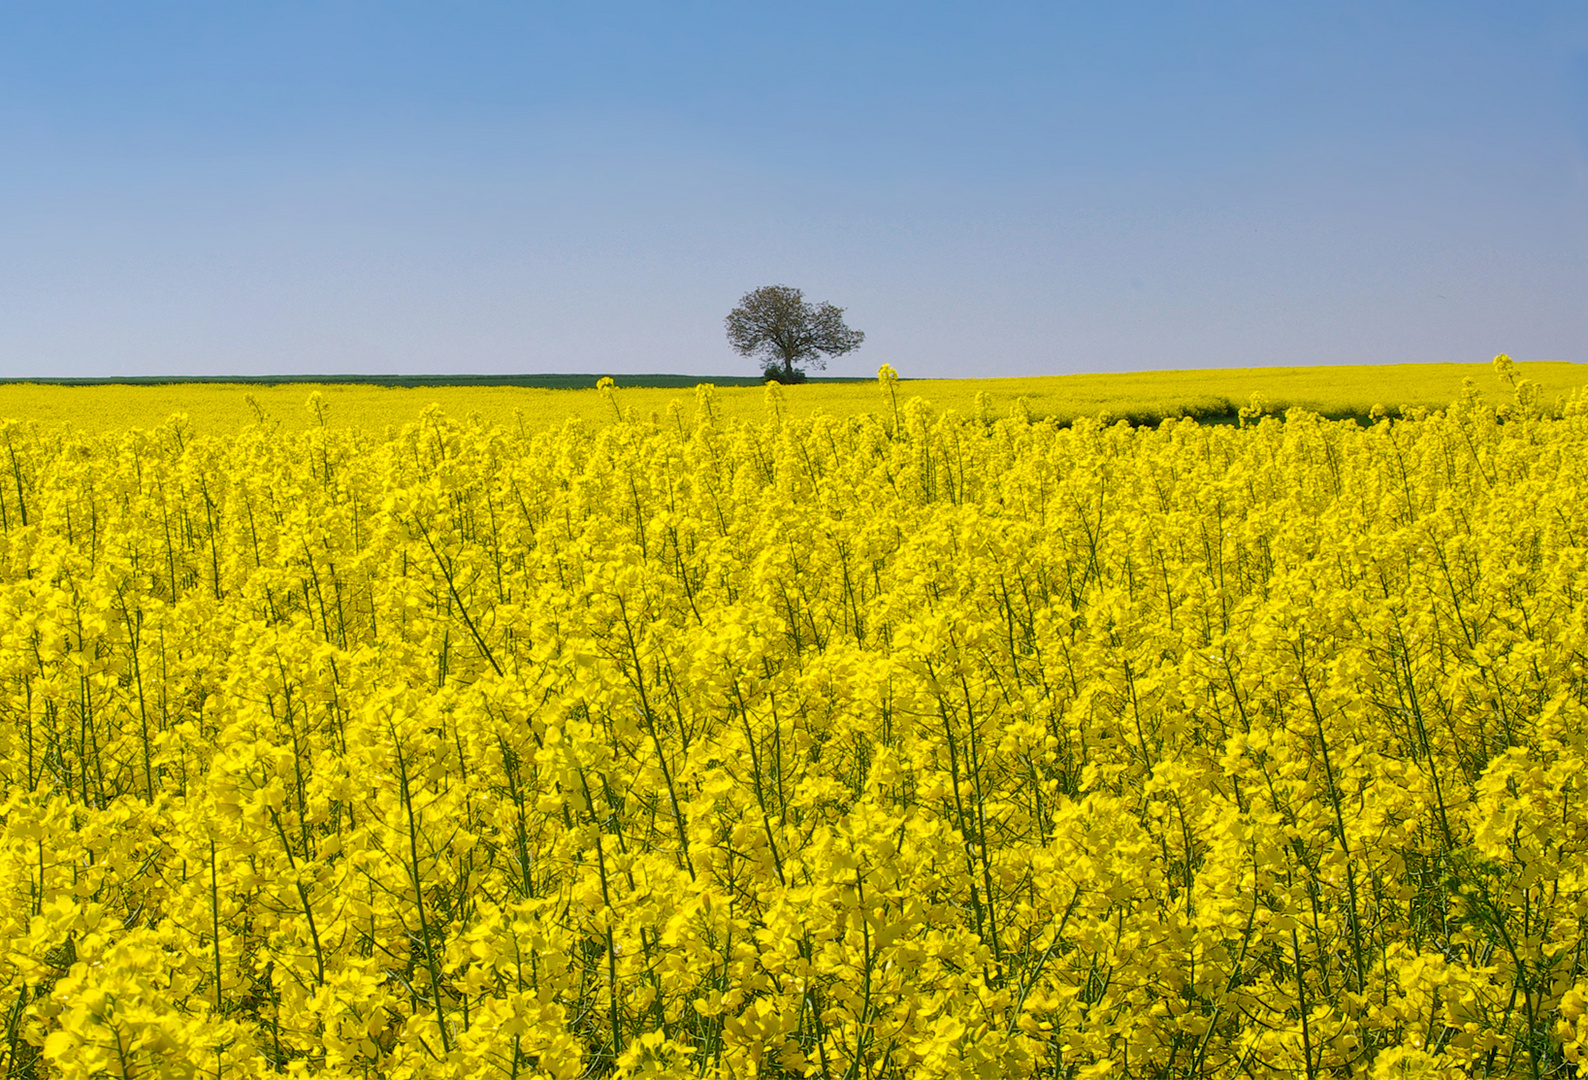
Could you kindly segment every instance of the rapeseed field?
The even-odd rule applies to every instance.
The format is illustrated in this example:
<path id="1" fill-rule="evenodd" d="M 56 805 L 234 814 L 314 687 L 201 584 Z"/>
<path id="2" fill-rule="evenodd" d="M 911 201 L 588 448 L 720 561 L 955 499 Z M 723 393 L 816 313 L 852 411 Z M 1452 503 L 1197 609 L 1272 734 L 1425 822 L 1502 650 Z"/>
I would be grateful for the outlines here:
<path id="1" fill-rule="evenodd" d="M 972 1077 L 1573 1076 L 1588 1028 L 1588 409 L 1580 395 L 1558 403 L 1502 364 L 1508 387 L 1365 425 L 1246 404 L 1238 425 L 1046 423 L 984 401 L 933 406 L 885 368 L 864 412 L 804 416 L 789 404 L 807 388 L 757 390 L 755 416 L 736 415 L 710 387 L 654 419 L 618 388 L 590 394 L 612 417 L 516 425 L 428 410 L 386 427 L 335 421 L 345 401 L 320 393 L 289 427 L 268 410 L 222 434 L 189 417 L 148 426 L 0 421 L 0 1067 L 6 1077 Z"/>
<path id="2" fill-rule="evenodd" d="M 433 406 L 462 421 L 474 416 L 485 423 L 517 431 L 536 431 L 576 418 L 599 427 L 628 414 L 641 421 L 694 421 L 693 389 L 625 385 L 618 376 L 616 404 L 598 391 L 479 385 L 396 388 L 348 383 L 253 385 L 214 383 L 70 386 L 0 383 L 0 415 L 97 433 L 158 426 L 178 414 L 193 434 L 232 435 L 257 422 L 295 432 L 314 427 L 359 428 L 378 435 L 393 434 Z M 1368 418 L 1374 409 L 1441 409 L 1461 394 L 1465 379 L 1499 391 L 1489 364 L 1417 364 L 1409 365 L 1219 369 L 993 379 L 905 380 L 903 394 L 922 397 L 937 413 L 957 412 L 965 416 L 1019 416 L 1068 423 L 1083 417 L 1149 423 L 1180 417 L 1231 422 L 1256 394 L 1276 416 L 1296 406 L 1334 418 Z M 867 383 L 809 383 L 785 388 L 779 407 L 784 417 L 804 419 L 820 413 L 840 419 L 876 411 L 876 391 Z M 1588 365 L 1557 362 L 1515 364 L 1517 375 L 1532 382 L 1543 403 L 1552 405 L 1588 383 Z M 761 422 L 770 416 L 762 387 L 717 386 L 713 405 L 719 419 Z M 320 393 L 320 409 L 306 410 L 302 404 L 310 392 Z"/>

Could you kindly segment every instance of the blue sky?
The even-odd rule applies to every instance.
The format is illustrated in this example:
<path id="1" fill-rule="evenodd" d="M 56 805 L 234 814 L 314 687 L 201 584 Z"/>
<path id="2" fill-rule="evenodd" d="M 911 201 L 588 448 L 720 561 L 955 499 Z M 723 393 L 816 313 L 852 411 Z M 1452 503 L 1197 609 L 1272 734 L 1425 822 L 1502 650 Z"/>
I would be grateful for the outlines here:
<path id="1" fill-rule="evenodd" d="M 1208 366 L 1481 360 L 1503 350 L 1519 358 L 1588 361 L 1588 8 L 1583 3 L 913 4 L 577 3 L 0 3 L 0 375 L 418 372 L 755 373 L 724 341 L 722 318 L 748 288 L 783 282 L 844 307 L 868 342 L 830 372 L 864 375 L 889 362 L 907 376 L 1009 375 Z"/>

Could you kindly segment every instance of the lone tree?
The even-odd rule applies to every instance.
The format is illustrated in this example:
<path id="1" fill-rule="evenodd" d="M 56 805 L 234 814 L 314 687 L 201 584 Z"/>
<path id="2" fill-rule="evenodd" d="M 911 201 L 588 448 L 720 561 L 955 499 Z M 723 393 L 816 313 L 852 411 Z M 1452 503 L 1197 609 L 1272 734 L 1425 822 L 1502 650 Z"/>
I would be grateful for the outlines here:
<path id="1" fill-rule="evenodd" d="M 805 365 L 824 369 L 823 354 L 836 357 L 860 347 L 865 335 L 844 325 L 843 309 L 826 302 L 814 306 L 804 301 L 801 290 L 782 284 L 758 288 L 744 295 L 726 319 L 728 343 L 740 354 L 761 361 L 765 377 L 787 383 L 803 382 Z"/>

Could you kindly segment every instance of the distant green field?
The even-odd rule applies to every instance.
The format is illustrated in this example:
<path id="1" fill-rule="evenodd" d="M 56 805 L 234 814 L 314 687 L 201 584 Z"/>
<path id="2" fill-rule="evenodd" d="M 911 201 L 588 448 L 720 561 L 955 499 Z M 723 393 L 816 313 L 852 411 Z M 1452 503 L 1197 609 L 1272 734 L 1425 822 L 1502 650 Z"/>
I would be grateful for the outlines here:
<path id="1" fill-rule="evenodd" d="M 0 386 L 26 383 L 70 387 L 105 386 L 168 386 L 203 384 L 268 387 L 304 384 L 418 389 L 440 387 L 517 387 L 543 389 L 595 389 L 603 374 L 564 373 L 560 374 L 472 374 L 406 375 L 337 374 L 327 375 L 256 375 L 0 378 Z M 720 386 L 761 386 L 765 380 L 759 377 L 664 374 L 612 375 L 626 386 L 649 388 L 691 388 L 705 381 Z M 871 382 L 870 377 L 810 377 L 809 383 Z"/>
<path id="2" fill-rule="evenodd" d="M 161 379 L 65 380 L 0 383 L 0 416 L 90 431 L 155 426 L 180 413 L 195 433 L 226 433 L 262 420 L 294 430 L 318 423 L 378 431 L 415 421 L 431 404 L 450 414 L 529 432 L 575 418 L 601 425 L 622 414 L 643 421 L 690 421 L 698 404 L 694 386 L 706 380 L 715 385 L 714 408 L 721 417 L 755 421 L 769 416 L 773 405 L 758 378 L 667 375 L 616 377 L 618 388 L 610 398 L 595 389 L 596 375 L 549 376 L 289 376 L 194 380 Z M 1334 418 L 1366 419 L 1376 405 L 1389 409 L 1442 408 L 1459 397 L 1468 378 L 1492 404 L 1508 401 L 1512 393 L 1488 363 L 1282 368 L 1241 368 L 984 379 L 906 379 L 896 386 L 900 406 L 918 396 L 935 410 L 995 416 L 1017 414 L 1069 424 L 1082 416 L 1145 423 L 1181 416 L 1208 422 L 1229 422 L 1258 394 L 1273 414 L 1296 406 Z M 874 379 L 818 380 L 780 390 L 782 414 L 796 418 L 820 412 L 839 417 L 892 408 Z M 1547 405 L 1588 385 L 1588 365 L 1560 362 L 1517 363 L 1516 376 L 1536 382 Z M 305 407 L 310 394 L 319 394 L 320 412 Z"/>

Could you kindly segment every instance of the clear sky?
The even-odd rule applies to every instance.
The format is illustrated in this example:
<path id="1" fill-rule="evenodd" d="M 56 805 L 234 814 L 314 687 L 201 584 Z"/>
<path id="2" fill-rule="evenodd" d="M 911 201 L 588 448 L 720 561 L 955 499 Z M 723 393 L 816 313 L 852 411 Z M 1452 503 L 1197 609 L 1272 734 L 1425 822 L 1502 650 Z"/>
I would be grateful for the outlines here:
<path id="1" fill-rule="evenodd" d="M 1408 3 L 721 3 L 103 2 L 0 0 L 0 375 L 519 372 L 755 374 L 725 343 L 722 318 L 747 289 L 782 282 L 843 307 L 868 342 L 830 372 L 865 375 L 886 361 L 907 376 L 1009 375 L 1205 366 L 1520 359 L 1588 360 L 1588 4 L 1580 2 Z"/>

